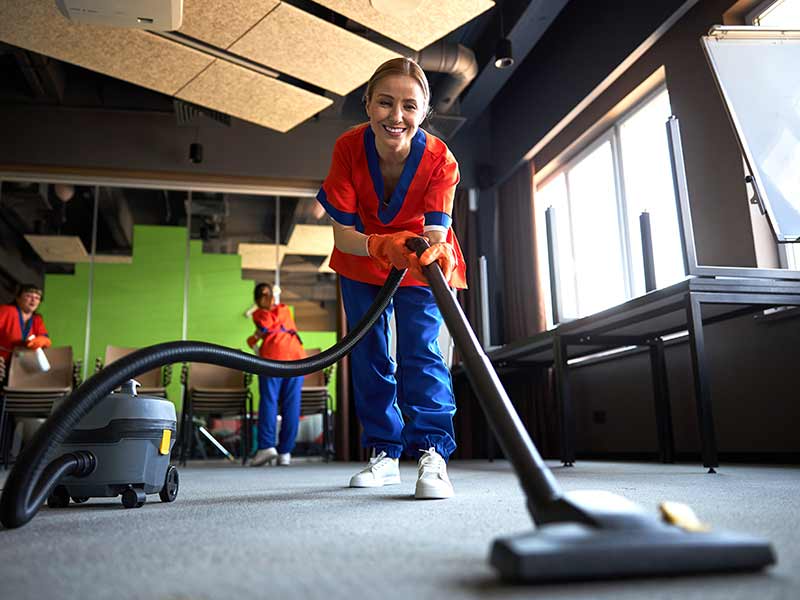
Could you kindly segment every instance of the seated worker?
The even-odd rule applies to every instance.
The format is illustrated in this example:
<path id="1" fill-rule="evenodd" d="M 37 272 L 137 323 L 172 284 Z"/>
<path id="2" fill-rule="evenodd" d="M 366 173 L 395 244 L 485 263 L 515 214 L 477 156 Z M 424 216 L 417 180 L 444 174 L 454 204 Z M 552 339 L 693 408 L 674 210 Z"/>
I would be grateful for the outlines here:
<path id="1" fill-rule="evenodd" d="M 47 348 L 52 345 L 42 317 L 36 311 L 39 306 L 43 296 L 41 288 L 32 284 L 22 284 L 18 289 L 14 302 L 4 305 L 0 305 L 0 358 L 7 367 L 14 347 L 26 347 L 30 349 Z"/>
<path id="2" fill-rule="evenodd" d="M 260 398 L 258 432 L 258 450 L 249 465 L 255 467 L 274 462 L 283 467 L 290 464 L 299 422 L 303 376 L 285 378 L 259 375 L 259 388 Z M 249 346 L 255 350 L 260 340 L 259 356 L 267 359 L 287 361 L 305 358 L 305 353 L 289 308 L 284 304 L 276 304 L 271 285 L 261 282 L 255 287 L 254 298 L 258 308 L 252 316 L 257 332 L 247 340 Z M 279 439 L 276 449 L 276 421 L 279 407 L 282 421 Z"/>

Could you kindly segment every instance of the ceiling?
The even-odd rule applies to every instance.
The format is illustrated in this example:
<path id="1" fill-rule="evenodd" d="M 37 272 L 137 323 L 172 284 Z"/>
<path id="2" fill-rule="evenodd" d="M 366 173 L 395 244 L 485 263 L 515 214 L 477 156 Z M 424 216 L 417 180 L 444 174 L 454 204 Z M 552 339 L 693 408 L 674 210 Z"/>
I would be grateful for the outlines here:
<path id="1" fill-rule="evenodd" d="M 568 0 L 422 0 L 415 14 L 384 15 L 372 9 L 369 0 L 184 0 L 184 19 L 179 31 L 162 33 L 91 26 L 67 21 L 58 11 L 53 0 L 0 0 L 0 111 L 3 105 L 51 106 L 77 111 L 105 110 L 174 115 L 177 126 L 196 125 L 195 119 L 211 118 L 226 127 L 234 117 L 285 134 L 310 119 L 339 119 L 345 124 L 361 118 L 364 84 L 377 65 L 394 56 L 439 57 L 443 47 L 466 47 L 475 60 L 473 77 L 458 88 L 460 96 L 444 114 L 437 114 L 426 126 L 442 137 L 454 136 L 467 119 L 477 118 L 509 77 L 511 68 L 499 76 L 493 65 L 494 48 L 501 29 L 513 38 L 518 66 Z M 91 247 L 91 187 L 77 186 L 75 200 L 65 204 L 55 199 L 52 184 L 9 187 L 7 181 L 3 196 L 0 226 L 17 235 L 14 243 L 25 251 L 18 260 L 31 264 L 43 258 L 33 248 L 83 260 L 81 250 Z M 240 253 L 247 264 L 261 269 L 243 268 L 243 278 L 270 279 L 266 266 L 275 261 L 275 197 L 209 193 L 194 195 L 191 231 L 207 252 Z M 312 198 L 282 198 L 280 215 L 281 267 L 288 284 L 294 276 L 300 296 L 322 302 L 335 293 L 325 255 L 317 246 L 322 238 L 330 249 L 330 230 L 304 229 L 328 224 Z M 186 225 L 185 192 L 109 188 L 101 195 L 98 228 L 98 252 L 111 261 L 131 256 L 132 224 Z M 451 74 L 445 65 L 440 69 L 426 67 L 435 101 L 440 90 L 452 90 Z M 69 265 L 43 262 L 46 271 L 69 270 Z M 247 255 L 260 252 L 264 263 L 247 263 Z M 47 235 L 66 238 L 55 242 Z"/>
<path id="2" fill-rule="evenodd" d="M 452 77 L 467 78 L 456 90 L 461 97 L 427 122 L 430 129 L 445 138 L 456 133 L 466 120 L 478 117 L 517 67 L 500 71 L 493 66 L 495 46 L 501 33 L 512 40 L 518 66 L 569 0 L 421 0 L 414 14 L 377 12 L 368 0 L 184 0 L 183 24 L 176 32 L 154 32 L 94 26 L 72 22 L 62 16 L 52 0 L 3 0 L 0 4 L 0 102 L 47 104 L 85 108 L 92 107 L 175 112 L 175 99 L 226 117 L 235 117 L 280 132 L 288 132 L 314 117 L 362 117 L 361 98 L 365 82 L 378 65 L 390 58 L 401 55 L 427 60 L 426 70 L 432 85 L 434 101 L 453 91 Z M 473 65 L 438 64 L 441 58 L 453 58 L 453 47 L 460 47 L 475 57 Z M 442 46 L 452 52 L 441 54 Z"/>
<path id="3" fill-rule="evenodd" d="M 368 0 L 323 0 L 316 4 L 307 2 L 292 3 L 275 0 L 184 0 L 184 22 L 178 31 L 164 34 L 142 30 L 102 27 L 72 22 L 61 16 L 53 0 L 4 0 L 0 5 L 0 42 L 101 73 L 176 98 L 285 133 L 334 104 L 333 96 L 344 96 L 363 85 L 378 65 L 406 50 L 421 50 L 495 6 L 493 0 L 423 0 L 413 17 L 413 28 L 406 17 L 401 19 L 375 11 Z M 378 37 L 374 40 L 350 30 L 365 26 Z M 357 27 L 347 28 L 351 20 Z M 391 48 L 380 42 L 389 40 Z"/>

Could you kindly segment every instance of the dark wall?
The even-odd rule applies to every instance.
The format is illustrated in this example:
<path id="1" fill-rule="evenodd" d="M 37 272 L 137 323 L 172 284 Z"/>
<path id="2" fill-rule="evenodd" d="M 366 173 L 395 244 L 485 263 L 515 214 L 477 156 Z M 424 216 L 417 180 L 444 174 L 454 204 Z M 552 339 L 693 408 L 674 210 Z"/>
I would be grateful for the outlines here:
<path id="1" fill-rule="evenodd" d="M 87 169 L 113 169 L 201 174 L 241 177 L 266 177 L 320 181 L 326 176 L 334 143 L 337 137 L 358 121 L 329 118 L 312 119 L 284 135 L 234 118 L 229 128 L 203 117 L 197 118 L 198 126 L 178 126 L 174 115 L 167 112 L 98 110 L 5 105 L 0 112 L 0 164 L 71 167 Z M 463 185 L 472 186 L 473 150 L 476 146 L 474 134 L 468 132 L 454 144 L 453 151 L 462 166 Z M 189 145 L 196 140 L 203 145 L 203 162 L 195 165 L 189 161 Z"/>
<path id="2" fill-rule="evenodd" d="M 527 153 L 564 117 L 578 104 L 686 1 L 679 0 L 571 0 L 491 104 L 492 124 L 492 149 L 493 163 L 501 179 L 509 176 Z"/>
<path id="3" fill-rule="evenodd" d="M 732 4 L 731 0 L 703 0 L 694 7 L 557 137 L 540 151 L 534 159 L 540 169 L 565 148 L 584 131 L 610 111 L 651 74 L 663 66 L 666 72 L 666 81 L 673 113 L 679 118 L 698 258 L 699 262 L 707 265 L 756 266 L 756 256 L 740 151 L 699 41 L 712 25 L 723 23 L 723 14 Z"/>
<path id="4" fill-rule="evenodd" d="M 719 451 L 730 453 L 799 453 L 800 444 L 795 425 L 800 422 L 800 406 L 795 400 L 800 379 L 796 367 L 798 356 L 796 341 L 800 335 L 800 318 L 773 320 L 746 316 L 705 328 L 706 353 L 712 396 L 714 420 Z M 572 369 L 571 374 L 577 421 L 577 449 L 579 453 L 623 453 L 656 452 L 657 446 L 654 406 L 648 353 L 644 352 Z M 667 348 L 666 354 L 676 453 L 699 453 L 700 443 L 691 374 L 691 367 L 688 344 L 678 343 Z M 595 412 L 604 413 L 605 423 L 595 423 Z"/>
<path id="5" fill-rule="evenodd" d="M 721 23 L 733 0 L 700 0 L 686 15 L 534 158 L 537 169 L 556 156 L 614 107 L 663 64 L 673 111 L 680 119 L 698 255 L 704 264 L 756 266 L 753 238 L 739 150 L 698 40 L 712 25 Z M 515 165 L 537 142 L 647 36 L 630 35 L 628 14 L 642 22 L 651 9 L 666 3 L 601 2 L 609 11 L 598 11 L 598 22 L 588 22 L 576 8 L 595 2 L 571 2 L 543 42 L 552 46 L 550 62 L 540 62 L 542 48 L 538 46 L 532 60 L 526 61 L 492 107 L 492 155 L 496 170 Z M 718 443 L 721 452 L 800 452 L 800 441 L 790 423 L 797 423 L 800 413 L 794 399 L 796 387 L 797 337 L 800 332 L 800 319 L 760 320 L 744 317 L 707 328 L 706 339 Z M 646 352 L 580 366 L 572 370 L 573 393 L 578 421 L 578 451 L 582 453 L 636 453 L 657 451 L 649 359 Z M 687 343 L 677 343 L 666 350 L 677 452 L 700 452 Z M 583 39 L 583 51 L 566 46 L 559 52 L 558 40 Z M 667 16 L 656 9 L 653 30 Z M 604 413 L 605 423 L 595 423 L 595 412 Z M 482 203 L 480 212 L 488 216 L 494 211 Z M 498 281 L 500 292 L 506 283 Z"/>
<path id="6" fill-rule="evenodd" d="M 260 177 L 321 180 L 326 175 L 334 141 L 352 122 L 330 119 L 313 120 L 299 126 L 287 134 L 282 134 L 242 121 L 235 120 L 228 128 L 203 117 L 198 119 L 199 127 L 179 127 L 173 114 L 141 111 L 84 110 L 21 106 L 5 106 L 0 113 L 0 164 L 49 165 L 93 169 L 115 169 Z M 202 164 L 193 164 L 188 160 L 189 144 L 199 141 L 204 147 L 204 158 Z"/>

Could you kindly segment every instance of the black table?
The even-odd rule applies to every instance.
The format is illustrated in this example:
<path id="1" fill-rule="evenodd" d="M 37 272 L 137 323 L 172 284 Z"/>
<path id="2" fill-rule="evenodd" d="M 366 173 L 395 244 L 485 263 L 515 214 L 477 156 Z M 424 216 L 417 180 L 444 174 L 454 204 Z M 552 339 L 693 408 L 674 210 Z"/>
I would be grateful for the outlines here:
<path id="1" fill-rule="evenodd" d="M 705 355 L 704 326 L 777 306 L 800 306 L 800 281 L 723 277 L 691 277 L 669 287 L 654 291 L 601 312 L 559 325 L 555 328 L 491 351 L 487 354 L 494 365 L 503 368 L 523 368 L 531 364 L 555 366 L 557 400 L 560 414 L 561 460 L 567 466 L 575 462 L 575 415 L 570 390 L 568 360 L 626 346 L 649 346 L 660 457 L 665 462 L 673 461 L 674 451 L 663 336 L 688 330 L 695 400 L 698 417 L 703 465 L 713 472 L 718 463 L 712 408 L 711 392 Z"/>

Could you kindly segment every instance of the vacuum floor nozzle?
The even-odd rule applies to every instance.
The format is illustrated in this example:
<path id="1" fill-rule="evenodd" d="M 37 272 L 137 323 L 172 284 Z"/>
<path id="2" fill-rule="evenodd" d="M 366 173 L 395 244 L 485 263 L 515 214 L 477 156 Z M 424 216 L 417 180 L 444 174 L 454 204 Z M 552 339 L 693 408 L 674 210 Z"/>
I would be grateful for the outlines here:
<path id="1" fill-rule="evenodd" d="M 661 524 L 645 529 L 602 529 L 580 523 L 553 523 L 524 534 L 495 540 L 491 550 L 490 562 L 506 580 L 521 582 L 549 582 L 591 580 L 740 571 L 757 571 L 775 563 L 775 558 L 770 542 L 754 537 L 728 532 L 689 532 L 673 525 Z"/>

